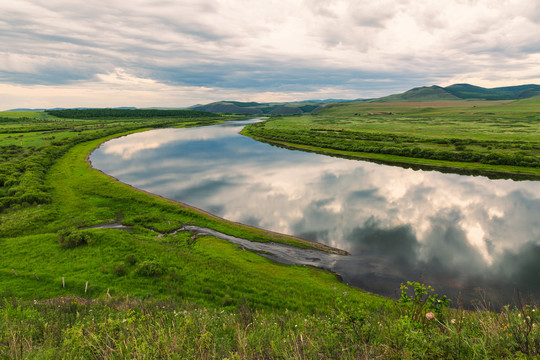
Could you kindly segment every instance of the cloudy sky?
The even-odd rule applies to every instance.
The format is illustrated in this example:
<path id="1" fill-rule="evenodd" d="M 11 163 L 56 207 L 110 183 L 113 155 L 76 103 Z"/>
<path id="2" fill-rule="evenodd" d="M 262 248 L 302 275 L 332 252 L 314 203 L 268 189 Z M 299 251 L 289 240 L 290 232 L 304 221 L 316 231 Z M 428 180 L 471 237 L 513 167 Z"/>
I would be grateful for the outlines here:
<path id="1" fill-rule="evenodd" d="M 492 87 L 540 82 L 540 1 L 534 0 L 157 0 L 0 0 L 0 110 L 18 107 L 137 106 L 181 107 L 225 99 L 247 101 L 291 101 L 307 99 L 341 98 L 350 99 L 376 97 L 404 91 L 417 86 L 465 82 L 481 86 Z"/>

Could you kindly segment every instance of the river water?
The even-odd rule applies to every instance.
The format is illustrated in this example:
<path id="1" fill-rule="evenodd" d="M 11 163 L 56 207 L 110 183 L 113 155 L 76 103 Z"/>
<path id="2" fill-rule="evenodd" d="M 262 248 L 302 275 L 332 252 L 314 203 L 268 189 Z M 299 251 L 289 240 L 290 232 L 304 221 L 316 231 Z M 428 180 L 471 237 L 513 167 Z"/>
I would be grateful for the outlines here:
<path id="1" fill-rule="evenodd" d="M 438 293 L 456 298 L 460 292 L 465 302 L 486 297 L 494 301 L 511 301 L 517 287 L 523 296 L 540 297 L 540 181 L 493 180 L 480 176 L 468 176 L 410 169 L 355 160 L 349 160 L 271 146 L 238 134 L 246 122 L 239 121 L 210 127 L 152 130 L 111 140 L 103 144 L 91 154 L 90 159 L 94 167 L 135 187 L 200 208 L 227 219 L 323 243 L 348 251 L 351 256 L 335 256 L 324 266 L 342 275 L 343 281 L 359 288 L 387 296 L 398 296 L 400 282 L 420 280 L 432 285 Z"/>

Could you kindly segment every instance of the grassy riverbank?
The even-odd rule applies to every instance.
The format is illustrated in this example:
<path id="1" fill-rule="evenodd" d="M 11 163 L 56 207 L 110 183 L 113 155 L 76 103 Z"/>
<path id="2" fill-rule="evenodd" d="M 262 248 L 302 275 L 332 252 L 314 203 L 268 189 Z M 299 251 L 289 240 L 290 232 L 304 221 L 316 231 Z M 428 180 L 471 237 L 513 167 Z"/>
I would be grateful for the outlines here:
<path id="1" fill-rule="evenodd" d="M 244 134 L 260 140 L 284 146 L 390 163 L 423 165 L 427 167 L 483 172 L 525 174 L 540 178 L 540 98 L 519 101 L 479 102 L 466 101 L 410 103 L 358 103 L 333 105 L 314 115 L 308 116 L 275 118 L 265 122 L 251 125 L 244 130 Z"/>
<path id="2" fill-rule="evenodd" d="M 65 120 L 37 113 L 0 114 L 3 120 L 1 136 L 14 144 L 2 141 L 1 167 L 0 262 L 0 358 L 243 358 L 434 358 L 438 357 L 471 358 L 533 356 L 540 352 L 539 313 L 537 308 L 517 303 L 496 312 L 466 312 L 460 309 L 446 309 L 443 302 L 428 298 L 428 290 L 416 283 L 416 295 L 398 302 L 365 293 L 340 283 L 334 274 L 308 267 L 282 265 L 216 238 L 183 232 L 169 233 L 186 223 L 207 227 L 236 236 L 259 241 L 281 241 L 306 246 L 295 239 L 232 223 L 179 204 L 134 189 L 90 168 L 86 160 L 87 154 L 107 138 L 152 127 L 205 125 L 223 121 L 223 118 Z M 105 229 L 80 229 L 93 225 L 116 222 L 129 226 L 131 230 Z M 427 320 L 426 313 L 434 313 L 435 319 Z"/>

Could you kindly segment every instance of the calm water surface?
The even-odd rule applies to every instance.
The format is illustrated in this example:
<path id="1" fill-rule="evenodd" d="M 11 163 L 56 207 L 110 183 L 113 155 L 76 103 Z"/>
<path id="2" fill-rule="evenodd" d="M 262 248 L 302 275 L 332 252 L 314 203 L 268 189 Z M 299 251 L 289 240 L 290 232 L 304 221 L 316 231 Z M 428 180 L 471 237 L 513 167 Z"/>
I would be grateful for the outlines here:
<path id="1" fill-rule="evenodd" d="M 419 171 L 284 149 L 261 143 L 237 134 L 247 122 L 236 122 L 212 127 L 179 129 L 162 129 L 134 134 L 106 142 L 90 156 L 93 166 L 133 186 L 204 209 L 227 219 L 320 242 L 349 251 L 351 256 L 335 256 L 330 268 L 343 276 L 344 281 L 360 288 L 388 296 L 396 296 L 401 282 L 409 280 L 422 280 L 434 286 L 438 293 L 454 296 L 461 292 L 466 300 L 478 298 L 477 289 L 481 288 L 491 299 L 510 301 L 516 285 L 524 295 L 540 296 L 540 181 L 491 180 L 487 178 L 440 173 L 435 171 Z"/>

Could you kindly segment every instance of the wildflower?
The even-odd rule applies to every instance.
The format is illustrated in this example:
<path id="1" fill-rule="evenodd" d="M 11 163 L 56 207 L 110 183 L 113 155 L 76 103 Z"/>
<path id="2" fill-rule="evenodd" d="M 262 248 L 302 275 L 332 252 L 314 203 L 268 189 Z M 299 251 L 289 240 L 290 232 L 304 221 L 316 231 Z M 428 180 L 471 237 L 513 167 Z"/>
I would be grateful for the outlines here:
<path id="1" fill-rule="evenodd" d="M 426 314 L 426 318 L 429 320 L 431 320 L 435 318 L 435 315 L 431 312 L 427 313 Z"/>
<path id="2" fill-rule="evenodd" d="M 457 319 L 451 319 L 451 324 L 455 324 L 456 320 Z"/>

